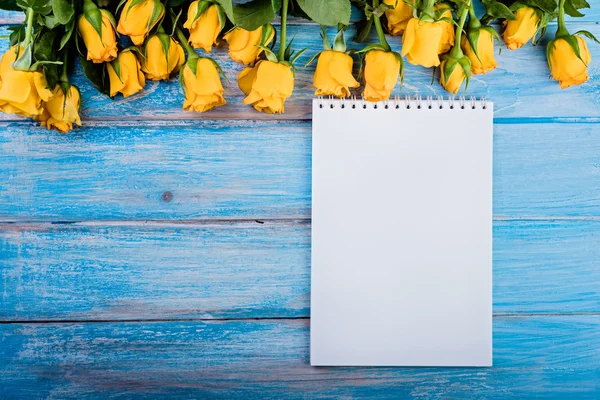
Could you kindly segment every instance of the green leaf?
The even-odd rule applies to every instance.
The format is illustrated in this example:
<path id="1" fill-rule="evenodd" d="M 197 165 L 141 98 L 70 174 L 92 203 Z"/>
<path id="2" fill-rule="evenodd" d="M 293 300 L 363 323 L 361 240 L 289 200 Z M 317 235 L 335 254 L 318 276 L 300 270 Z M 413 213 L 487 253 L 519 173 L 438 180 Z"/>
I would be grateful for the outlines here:
<path id="1" fill-rule="evenodd" d="M 362 22 L 360 26 L 358 27 L 356 37 L 355 35 L 354 41 L 358 43 L 364 43 L 367 39 L 370 33 L 373 23 L 373 17 Z"/>
<path id="2" fill-rule="evenodd" d="M 516 18 L 511 10 L 507 6 L 500 2 L 496 0 L 482 0 L 482 2 L 486 8 L 486 14 L 487 14 L 495 18 L 500 18 L 510 20 L 515 20 Z"/>
<path id="3" fill-rule="evenodd" d="M 92 62 L 87 60 L 85 56 L 80 55 L 79 59 L 82 66 L 83 71 L 86 76 L 90 81 L 100 92 L 109 95 L 109 88 L 107 84 L 105 65 L 103 64 L 95 64 Z"/>
<path id="4" fill-rule="evenodd" d="M 325 28 L 322 26 L 320 26 L 321 30 L 321 36 L 324 50 L 331 50 L 331 45 L 328 38 Z"/>
<path id="5" fill-rule="evenodd" d="M 44 15 L 49 14 L 52 10 L 52 0 L 17 0 L 17 5 L 22 8 L 25 9 L 29 8 L 33 9 L 36 13 Z"/>
<path id="6" fill-rule="evenodd" d="M 101 39 L 102 37 L 102 30 L 103 20 L 102 13 L 99 9 L 95 9 L 90 11 L 89 11 L 84 14 L 84 18 L 91 24 L 94 29 L 98 34 Z"/>
<path id="7" fill-rule="evenodd" d="M 578 10 L 585 8 L 590 8 L 590 7 L 589 3 L 585 0 L 566 0 L 565 3 L 565 13 L 572 17 L 582 17 L 585 15 Z"/>
<path id="8" fill-rule="evenodd" d="M 346 52 L 346 48 L 345 35 L 344 35 L 346 27 L 344 25 L 340 25 L 338 28 L 338 32 L 334 40 L 334 43 L 333 50 L 341 52 Z"/>
<path id="9" fill-rule="evenodd" d="M 358 54 L 365 54 L 369 52 L 369 51 L 376 50 L 386 51 L 386 50 L 381 44 L 377 43 L 373 44 L 371 44 L 358 51 L 355 52 Z"/>
<path id="10" fill-rule="evenodd" d="M 231 22 L 235 24 L 234 19 L 234 14 L 233 9 L 232 0 L 216 0 L 216 1 L 221 7 Z"/>
<path id="11" fill-rule="evenodd" d="M 66 0 L 52 0 L 52 9 L 55 17 L 60 24 L 65 25 L 73 18 L 74 14 L 74 10 L 73 6 L 70 1 Z"/>
<path id="12" fill-rule="evenodd" d="M 257 46 L 265 51 L 264 52 L 264 53 L 268 61 L 276 62 L 277 63 L 279 61 L 276 54 L 268 47 L 261 45 Z"/>
<path id="13" fill-rule="evenodd" d="M 30 70 L 33 71 L 34 71 L 38 70 L 41 66 L 52 65 L 60 65 L 64 64 L 60 61 L 37 61 L 31 66 Z"/>
<path id="14" fill-rule="evenodd" d="M 512 7 L 519 6 L 519 4 L 524 4 L 532 7 L 536 7 L 540 9 L 549 13 L 554 13 L 558 8 L 558 0 L 521 0 L 521 2 L 515 2 Z"/>
<path id="15" fill-rule="evenodd" d="M 46 79 L 47 84 L 47 88 L 52 89 L 54 89 L 60 78 L 59 71 L 59 65 L 53 64 L 46 64 L 42 66 L 43 68 L 43 72 Z"/>
<path id="16" fill-rule="evenodd" d="M 186 2 L 188 0 L 168 0 L 166 3 L 166 5 L 170 8 L 178 7 L 179 6 Z"/>
<path id="17" fill-rule="evenodd" d="M 307 67 L 311 65 L 314 61 L 318 59 L 322 52 L 318 52 L 309 59 L 309 60 L 305 65 L 305 67 Z"/>
<path id="18" fill-rule="evenodd" d="M 35 41 L 33 54 L 36 61 L 57 61 L 56 53 L 54 49 L 54 44 L 56 37 L 56 32 L 51 30 L 47 30 L 39 36 L 38 41 Z"/>
<path id="19" fill-rule="evenodd" d="M 252 31 L 257 29 L 261 26 L 270 22 L 274 19 L 276 11 L 273 7 L 274 5 L 272 0 L 256 0 L 249 2 L 235 5 L 233 8 L 234 24 L 246 30 Z"/>
<path id="20" fill-rule="evenodd" d="M 11 30 L 9 43 L 11 47 L 23 41 L 25 37 L 26 26 L 24 24 L 22 25 L 9 27 L 10 32 Z"/>
<path id="21" fill-rule="evenodd" d="M 471 62 L 466 56 L 459 59 L 458 62 L 462 68 L 465 74 L 465 92 L 467 89 L 470 81 L 471 73 Z"/>
<path id="22" fill-rule="evenodd" d="M 32 45 L 30 44 L 22 50 L 24 51 L 18 53 L 16 61 L 13 64 L 13 68 L 19 70 L 28 71 L 31 66 L 33 56 L 32 55 Z"/>
<path id="23" fill-rule="evenodd" d="M 54 15 L 50 14 L 45 16 L 38 14 L 37 17 L 38 24 L 39 24 L 46 27 L 50 29 L 54 29 L 56 27 L 61 25 Z"/>
<path id="24" fill-rule="evenodd" d="M 553 50 L 555 45 L 556 39 L 552 39 L 554 40 L 549 41 L 546 47 L 546 56 L 549 67 L 552 69 L 551 54 L 552 50 Z"/>
<path id="25" fill-rule="evenodd" d="M 307 48 L 303 48 L 305 49 L 302 49 L 292 56 L 289 61 L 293 64 L 294 64 L 297 59 L 306 51 L 309 49 Z"/>
<path id="26" fill-rule="evenodd" d="M 158 22 L 164 15 L 164 5 L 159 1 L 155 1 L 152 13 L 148 21 L 147 28 L 149 32 L 153 26 L 158 23 Z"/>
<path id="27" fill-rule="evenodd" d="M 583 36 L 599 44 L 600 44 L 600 41 L 590 32 L 585 30 L 581 30 L 579 31 L 574 33 L 573 36 L 579 36 L 577 35 Z"/>
<path id="28" fill-rule="evenodd" d="M 297 0 L 299 6 L 312 20 L 319 24 L 329 26 L 334 26 L 340 24 L 349 25 L 351 10 L 350 0 Z"/>
<path id="29" fill-rule="evenodd" d="M 59 50 L 62 50 L 68 43 L 75 29 L 75 19 L 73 19 L 66 25 L 65 29 L 65 33 L 61 39 L 60 43 Z"/>

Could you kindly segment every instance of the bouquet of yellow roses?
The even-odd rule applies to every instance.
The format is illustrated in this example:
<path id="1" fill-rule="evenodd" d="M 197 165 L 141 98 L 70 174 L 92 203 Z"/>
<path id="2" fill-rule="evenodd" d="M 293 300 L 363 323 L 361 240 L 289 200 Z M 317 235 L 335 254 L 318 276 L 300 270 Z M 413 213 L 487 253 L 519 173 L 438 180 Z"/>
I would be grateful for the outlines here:
<path id="1" fill-rule="evenodd" d="M 545 34 L 551 21 L 557 20 L 556 30 L 546 49 L 550 74 L 564 88 L 587 81 L 591 56 L 586 41 L 597 39 L 588 31 L 568 32 L 564 16 L 581 17 L 583 9 L 591 7 L 586 0 L 291 0 L 120 0 L 10 0 L 0 2 L 0 8 L 24 11 L 24 24 L 11 28 L 10 47 L 0 60 L 0 111 L 34 119 L 46 127 L 65 133 L 81 122 L 79 113 L 81 100 L 79 89 L 68 79 L 77 63 L 98 91 L 109 96 L 131 96 L 143 90 L 147 80 L 171 80 L 178 76 L 183 95 L 183 109 L 202 113 L 226 104 L 222 69 L 210 54 L 221 38 L 227 45 L 230 58 L 246 66 L 237 77 L 238 87 L 245 95 L 243 102 L 263 113 L 284 113 L 286 100 L 293 94 L 297 59 L 306 49 L 295 51 L 287 35 L 288 15 L 308 19 L 322 26 L 338 26 L 332 45 L 324 28 L 322 34 L 324 50 L 314 55 L 311 61 L 316 61 L 314 84 L 318 96 L 347 97 L 363 83 L 362 96 L 366 101 L 386 101 L 403 77 L 404 62 L 439 71 L 439 84 L 452 94 L 467 86 L 471 75 L 489 73 L 497 67 L 495 56 L 502 39 L 508 49 L 515 50 L 530 42 L 534 44 Z M 374 42 L 347 51 L 346 28 L 352 23 L 358 26 L 355 43 Z M 402 35 L 402 45 L 393 50 L 386 38 Z M 362 18 L 351 18 L 353 8 Z M 273 25 L 279 15 L 278 29 Z M 492 25 L 497 20 L 503 24 Z"/>

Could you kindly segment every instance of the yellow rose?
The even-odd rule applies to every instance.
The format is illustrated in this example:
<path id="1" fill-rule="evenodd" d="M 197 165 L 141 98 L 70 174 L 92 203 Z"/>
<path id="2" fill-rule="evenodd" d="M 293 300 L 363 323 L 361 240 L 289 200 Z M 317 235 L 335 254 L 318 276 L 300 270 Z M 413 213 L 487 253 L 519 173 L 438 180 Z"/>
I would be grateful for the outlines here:
<path id="1" fill-rule="evenodd" d="M 467 35 L 462 37 L 461 41 L 462 49 L 471 62 L 472 70 L 472 74 L 484 74 L 496 68 L 498 64 L 495 59 L 494 38 L 493 34 L 486 28 L 482 28 L 473 31 L 469 31 Z M 469 40 L 474 43 L 476 43 L 477 51 L 477 55 L 474 51 Z"/>
<path id="2" fill-rule="evenodd" d="M 468 59 L 463 56 L 464 64 L 451 57 L 449 57 L 442 60 L 440 68 L 441 72 L 440 79 L 440 84 L 449 92 L 455 94 L 457 93 L 470 72 L 470 63 Z M 467 72 L 464 68 L 468 68 Z"/>
<path id="3" fill-rule="evenodd" d="M 247 96 L 244 100 L 244 104 L 252 104 L 256 110 L 268 113 L 283 113 L 286 99 L 291 96 L 294 88 L 294 75 L 290 67 L 284 64 L 266 60 L 261 60 L 252 68 L 245 68 L 240 74 L 238 78 L 238 84 L 240 88 Z"/>
<path id="4" fill-rule="evenodd" d="M 314 95 L 321 96 L 335 96 L 340 98 L 345 97 L 350 95 L 350 88 L 360 87 L 360 83 L 356 81 L 352 74 L 353 61 L 351 56 L 345 53 L 331 50 L 327 50 L 322 52 L 319 56 L 314 76 L 314 85 L 317 89 Z"/>
<path id="5" fill-rule="evenodd" d="M 122 10 L 117 29 L 119 33 L 129 36 L 134 44 L 137 46 L 141 45 L 151 29 L 158 23 L 165 13 L 163 4 L 158 0 L 128 0 Z"/>
<path id="6" fill-rule="evenodd" d="M 547 52 L 548 63 L 550 68 L 552 77 L 559 82 L 562 89 L 581 84 L 585 82 L 589 79 L 587 68 L 592 58 L 586 42 L 581 36 L 568 36 L 555 39 L 548 43 Z M 574 50 L 568 42 L 569 40 L 578 45 L 581 59 L 577 57 Z"/>
<path id="7" fill-rule="evenodd" d="M 80 102 L 80 92 L 76 86 L 70 85 L 66 95 L 58 83 L 53 92 L 54 96 L 49 101 L 44 103 L 44 113 L 37 119 L 41 121 L 41 126 L 46 126 L 49 130 L 54 129 L 62 133 L 66 133 L 73 128 L 73 122 L 81 127 L 81 122 L 79 114 Z"/>
<path id="8" fill-rule="evenodd" d="M 402 38 L 402 56 L 407 56 L 407 60 L 414 65 L 421 65 L 427 68 L 440 65 L 438 53 L 438 47 L 432 44 L 440 43 L 443 36 L 445 27 L 440 22 L 426 21 L 421 21 L 417 18 L 412 18 L 408 23 L 407 28 Z"/>
<path id="9" fill-rule="evenodd" d="M 395 7 L 392 9 L 385 10 L 385 14 L 387 21 L 387 27 L 390 34 L 394 36 L 403 34 L 405 30 L 409 20 L 413 17 L 414 9 L 402 0 L 384 0 L 384 3 Z"/>
<path id="10" fill-rule="evenodd" d="M 401 67 L 401 62 L 397 54 L 392 52 L 388 52 L 381 50 L 372 50 L 367 53 L 365 57 L 364 76 L 364 82 L 365 86 L 363 96 L 365 100 L 375 102 L 389 99 L 392 92 L 398 81 Z"/>
<path id="11" fill-rule="evenodd" d="M 508 48 L 514 50 L 522 47 L 527 42 L 531 40 L 537 32 L 540 19 L 534 8 L 528 7 L 520 7 L 514 14 L 516 18 L 515 20 L 508 20 L 504 22 L 505 26 L 505 29 L 503 33 L 503 38 Z"/>
<path id="12" fill-rule="evenodd" d="M 219 7 L 204 0 L 198 0 L 191 3 L 188 10 L 188 18 L 184 25 L 190 32 L 189 42 L 195 49 L 202 48 L 205 52 L 210 53 L 212 49 L 212 45 L 216 44 L 216 40 L 223 27 L 222 17 Z"/>
<path id="13" fill-rule="evenodd" d="M 142 54 L 139 58 L 142 70 L 148 79 L 153 80 L 165 80 L 170 78 L 173 74 L 178 72 L 185 62 L 185 55 L 182 46 L 169 35 L 161 32 L 152 36 L 147 40 L 142 49 Z"/>
<path id="14" fill-rule="evenodd" d="M 107 65 L 110 82 L 110 96 L 113 97 L 118 93 L 122 93 L 124 97 L 130 96 L 142 90 L 145 84 L 145 78 L 140 68 L 140 65 L 137 58 L 132 51 L 126 49 L 118 54 L 117 58 L 112 62 Z"/>
<path id="15" fill-rule="evenodd" d="M 225 98 L 223 97 L 224 91 L 215 62 L 209 58 L 193 58 L 183 67 L 182 74 L 182 81 L 185 97 L 183 109 L 189 111 L 204 112 L 212 109 L 212 108 L 226 104 Z"/>
<path id="16" fill-rule="evenodd" d="M 0 110 L 4 113 L 15 114 L 28 117 L 34 117 L 43 113 L 42 101 L 48 101 L 52 96 L 52 91 L 47 88 L 47 83 L 44 74 L 40 71 L 22 71 L 13 69 L 12 65 L 15 61 L 17 56 L 17 50 L 21 55 L 24 49 L 14 46 L 2 56 L 0 64 L 0 78 L 1 82 L 0 95 Z"/>
<path id="17" fill-rule="evenodd" d="M 95 63 L 100 63 L 112 61 L 117 55 L 117 45 L 116 38 L 112 22 L 113 17 L 108 11 L 95 8 L 81 15 L 78 21 L 78 30 L 84 42 L 87 49 L 87 59 Z M 100 34 L 90 22 L 99 17 L 101 17 Z"/>
<path id="18" fill-rule="evenodd" d="M 453 23 L 446 21 L 439 21 L 437 23 L 443 26 L 443 32 L 438 48 L 438 54 L 442 54 L 447 52 L 454 46 L 455 40 L 455 26 Z M 440 3 L 435 6 L 436 11 L 439 10 L 445 10 L 442 15 L 443 18 L 453 19 L 452 9 L 448 4 L 444 3 Z"/>
<path id="19" fill-rule="evenodd" d="M 250 65 L 255 63 L 260 55 L 264 50 L 258 47 L 261 43 L 263 33 L 265 26 L 262 26 L 257 29 L 252 31 L 248 31 L 238 26 L 223 36 L 224 40 L 228 43 L 229 49 L 229 56 L 235 61 Z M 270 32 L 266 32 L 269 36 L 264 45 L 268 45 L 274 37 L 275 33 L 274 29 L 269 25 L 265 25 Z"/>

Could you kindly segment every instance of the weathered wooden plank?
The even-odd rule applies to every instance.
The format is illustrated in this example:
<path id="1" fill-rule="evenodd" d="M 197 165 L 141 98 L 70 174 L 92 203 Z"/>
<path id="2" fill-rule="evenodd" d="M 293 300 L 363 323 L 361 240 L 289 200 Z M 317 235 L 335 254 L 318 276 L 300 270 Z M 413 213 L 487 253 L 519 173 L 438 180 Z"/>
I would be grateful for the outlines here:
<path id="1" fill-rule="evenodd" d="M 310 271 L 310 222 L 267 222 L 263 224 L 251 221 L 243 223 L 166 224 L 162 223 L 133 224 L 129 222 L 68 224 L 0 225 L 0 321 L 63 320 L 129 320 L 134 319 L 307 317 L 309 313 Z M 561 221 L 553 222 L 497 221 L 494 226 L 494 313 L 499 314 L 600 312 L 600 272 L 596 261 L 600 259 L 600 221 Z"/>
<path id="2" fill-rule="evenodd" d="M 600 315 L 562 316 L 494 318 L 494 366 L 489 368 L 314 368 L 309 366 L 309 324 L 307 320 L 141 323 L 45 324 L 16 324 L 0 325 L 0 366 L 0 398 L 96 398 L 109 399 L 126 397 L 145 398 L 242 398 L 255 399 L 278 398 L 469 398 L 565 398 L 594 399 L 600 396 L 599 378 L 600 352 Z"/>
<path id="3" fill-rule="evenodd" d="M 536 47 L 528 46 L 518 51 L 505 50 L 498 56 L 499 68 L 484 77 L 477 76 L 472 79 L 467 95 L 484 96 L 496 102 L 496 118 L 543 117 L 599 117 L 600 91 L 600 57 L 596 56 L 589 67 L 591 79 L 587 84 L 562 91 L 557 83 L 549 81 L 549 73 L 545 56 L 545 43 Z M 73 80 L 80 88 L 84 99 L 82 114 L 84 118 L 97 120 L 134 118 L 170 120 L 193 119 L 310 119 L 310 100 L 313 96 L 312 78 L 314 64 L 307 68 L 299 67 L 294 94 L 287 104 L 285 114 L 276 116 L 259 113 L 242 103 L 243 95 L 238 87 L 236 77 L 243 67 L 231 61 L 223 47 L 214 53 L 230 80 L 224 83 L 228 104 L 205 114 L 201 114 L 180 110 L 183 98 L 176 80 L 167 83 L 148 82 L 145 91 L 126 99 L 119 96 L 113 102 L 106 96 L 99 94 L 86 79 L 78 68 Z M 437 83 L 431 84 L 431 70 L 407 64 L 405 82 L 402 88 L 398 85 L 395 93 L 399 95 L 444 96 L 449 95 Z M 290 26 L 290 35 L 295 36 L 295 46 L 299 49 L 306 47 L 311 48 L 298 60 L 298 66 L 302 66 L 313 54 L 321 49 L 319 38 L 319 27 L 311 26 Z M 572 30 L 588 29 L 600 37 L 600 25 L 574 24 Z M 590 48 L 593 54 L 600 55 L 600 45 L 590 42 Z M 399 49 L 401 40 L 394 37 L 391 42 L 393 48 Z M 9 44 L 6 38 L 0 41 L 0 50 L 5 50 Z M 1 114 L 0 117 L 6 120 L 15 120 L 14 116 Z M 6 34 L 6 28 L 0 30 L 0 34 Z M 354 44 L 350 47 L 360 48 Z"/>
<path id="4" fill-rule="evenodd" d="M 66 135 L 33 128 L 31 123 L 0 123 L 0 221 L 40 221 L 106 219 L 182 219 L 215 218 L 223 219 L 310 218 L 311 126 L 309 122 L 206 121 L 184 122 L 155 122 L 146 126 L 138 122 L 96 123 L 91 127 Z M 600 124 L 501 124 L 495 126 L 494 151 L 494 213 L 498 217 L 549 216 L 600 216 L 600 185 L 592 184 L 598 180 L 600 160 Z"/>

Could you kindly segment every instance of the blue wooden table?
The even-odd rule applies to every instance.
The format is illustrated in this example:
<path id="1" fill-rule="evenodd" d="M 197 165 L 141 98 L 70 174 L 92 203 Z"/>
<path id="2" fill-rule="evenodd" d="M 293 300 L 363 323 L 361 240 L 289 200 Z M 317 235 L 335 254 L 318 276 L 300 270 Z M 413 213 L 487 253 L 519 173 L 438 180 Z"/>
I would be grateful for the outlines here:
<path id="1" fill-rule="evenodd" d="M 358 398 L 370 396 L 384 398 L 600 398 L 600 61 L 600 45 L 589 44 L 595 59 L 590 66 L 591 82 L 562 92 L 556 82 L 549 81 L 543 45 L 514 52 L 503 49 L 496 72 L 472 79 L 468 95 L 485 96 L 495 102 L 494 165 L 494 368 L 313 368 L 309 366 L 311 142 L 310 101 L 312 68 L 298 72 L 295 92 L 281 117 L 258 114 L 244 104 L 234 76 L 242 68 L 229 60 L 223 48 L 215 54 L 232 82 L 225 82 L 228 105 L 204 115 L 181 111 L 182 96 L 176 82 L 147 84 L 146 91 L 130 98 L 112 101 L 96 92 L 78 71 L 75 80 L 82 90 L 85 127 L 65 136 L 39 128 L 33 123 L 3 114 L 0 127 L 0 398 L 240 398 Z M 446 95 L 437 83 L 430 86 L 430 71 L 408 66 L 404 86 L 397 94 Z M 293 21 L 290 29 L 298 48 L 312 47 L 301 63 L 319 48 L 319 27 Z M 600 7 L 568 27 L 572 30 L 587 29 L 600 37 Z M 16 17 L 3 14 L 1 35 Z M 356 315 L 357 324 L 369 323 L 368 316 Z M 357 210 L 357 218 L 369 217 L 369 210 Z M 7 39 L 1 39 L 0 50 L 7 50 Z M 394 37 L 392 47 L 399 48 L 400 40 Z"/>

